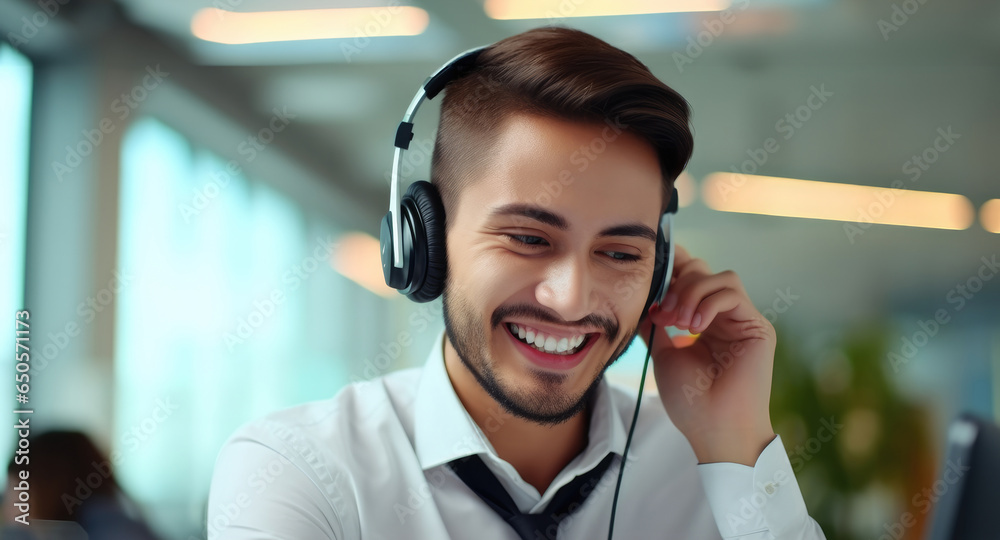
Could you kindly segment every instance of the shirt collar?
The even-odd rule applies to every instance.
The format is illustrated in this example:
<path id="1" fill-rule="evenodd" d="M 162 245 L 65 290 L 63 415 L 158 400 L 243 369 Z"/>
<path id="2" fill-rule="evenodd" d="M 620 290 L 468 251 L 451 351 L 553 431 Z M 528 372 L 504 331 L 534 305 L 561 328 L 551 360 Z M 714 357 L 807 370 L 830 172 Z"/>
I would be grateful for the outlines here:
<path id="1" fill-rule="evenodd" d="M 445 333 L 442 329 L 428 356 L 419 384 L 415 405 L 415 447 L 422 469 L 426 470 L 462 457 L 475 454 L 486 454 L 499 461 L 495 450 L 481 429 L 469 415 L 457 395 L 445 368 L 444 353 Z M 571 462 L 568 468 L 589 470 L 598 464 L 610 451 L 622 456 L 626 440 L 625 419 L 612 395 L 612 391 L 607 380 L 601 379 L 594 397 L 588 443 L 584 451 Z"/>

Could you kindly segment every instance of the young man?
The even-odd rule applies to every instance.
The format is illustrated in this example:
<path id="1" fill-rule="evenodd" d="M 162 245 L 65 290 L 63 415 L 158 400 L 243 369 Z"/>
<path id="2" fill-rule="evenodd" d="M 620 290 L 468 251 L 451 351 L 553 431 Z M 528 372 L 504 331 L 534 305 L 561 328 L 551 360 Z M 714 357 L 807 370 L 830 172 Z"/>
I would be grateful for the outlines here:
<path id="1" fill-rule="evenodd" d="M 637 393 L 608 383 L 602 375 L 640 333 L 647 340 L 653 323 L 658 327 L 652 353 L 658 395 L 646 395 L 632 440 L 616 511 L 615 528 L 618 538 L 822 539 L 824 534 L 808 515 L 780 438 L 772 430 L 768 409 L 776 332 L 753 306 L 735 272 L 716 273 L 678 246 L 669 297 L 639 321 L 653 275 L 656 231 L 676 179 L 693 151 L 687 102 L 630 55 L 582 32 L 563 28 L 540 28 L 502 40 L 481 53 L 472 72 L 447 85 L 432 166 L 432 182 L 440 192 L 446 217 L 447 276 L 443 298 L 445 328 L 423 365 L 345 387 L 334 398 L 273 413 L 240 429 L 224 446 L 218 459 L 209 502 L 208 538 L 241 539 L 473 538 L 477 539 L 606 538 L 614 490 Z M 701 334 L 690 347 L 676 348 L 663 328 L 669 325 Z"/>

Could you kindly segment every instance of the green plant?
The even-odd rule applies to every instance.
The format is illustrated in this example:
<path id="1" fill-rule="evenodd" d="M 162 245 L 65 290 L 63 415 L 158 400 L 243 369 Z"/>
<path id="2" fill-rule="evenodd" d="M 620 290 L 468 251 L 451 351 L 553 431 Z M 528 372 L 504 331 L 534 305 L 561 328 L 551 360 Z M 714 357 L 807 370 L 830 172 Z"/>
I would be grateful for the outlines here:
<path id="1" fill-rule="evenodd" d="M 794 336 L 780 328 L 774 368 L 771 408 L 774 430 L 781 435 L 811 515 L 817 520 L 830 540 L 877 539 L 892 529 L 903 532 L 902 538 L 922 539 L 929 515 L 915 497 L 934 482 L 937 459 L 933 454 L 929 434 L 929 414 L 920 405 L 903 397 L 886 371 L 886 358 L 891 332 L 883 325 L 871 325 L 847 332 L 840 338 L 809 350 Z M 912 520 L 903 515 L 908 511 Z"/>

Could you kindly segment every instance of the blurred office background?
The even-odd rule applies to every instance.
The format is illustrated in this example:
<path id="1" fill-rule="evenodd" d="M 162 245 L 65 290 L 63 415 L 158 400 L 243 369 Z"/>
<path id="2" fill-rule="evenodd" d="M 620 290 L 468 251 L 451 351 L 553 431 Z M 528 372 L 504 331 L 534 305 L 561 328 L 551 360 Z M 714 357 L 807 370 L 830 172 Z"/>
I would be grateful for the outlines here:
<path id="1" fill-rule="evenodd" d="M 440 64 L 463 50 L 549 23 L 581 28 L 635 55 L 691 102 L 697 146 L 682 180 L 676 239 L 715 270 L 736 269 L 755 304 L 779 330 L 773 410 L 810 509 L 832 538 L 877 538 L 891 529 L 919 539 L 944 445 L 946 425 L 961 409 L 1000 418 L 1000 254 L 1000 183 L 997 179 L 1000 70 L 1000 3 L 968 0 L 695 0 L 660 4 L 689 12 L 654 13 L 657 4 L 582 0 L 542 3 L 496 0 L 352 1 L 178 0 L 0 0 L 0 308 L 11 329 L 16 310 L 30 310 L 32 430 L 69 429 L 86 432 L 110 457 L 119 481 L 163 539 L 206 538 L 205 507 L 214 460 L 223 441 L 240 425 L 269 411 L 334 395 L 343 385 L 423 362 L 442 325 L 440 301 L 418 305 L 383 287 L 378 258 L 378 223 L 387 208 L 393 132 L 417 86 Z M 406 165 L 407 180 L 427 178 L 438 102 L 425 103 Z M 643 352 L 640 341 L 609 374 L 617 381 L 637 385 Z M 14 333 L 0 335 L 4 373 L 14 374 Z M 16 449 L 17 433 L 0 429 L 5 459 Z M 3 384 L 0 399 L 15 405 L 13 384 Z M 918 523 L 896 526 L 909 511 Z"/>

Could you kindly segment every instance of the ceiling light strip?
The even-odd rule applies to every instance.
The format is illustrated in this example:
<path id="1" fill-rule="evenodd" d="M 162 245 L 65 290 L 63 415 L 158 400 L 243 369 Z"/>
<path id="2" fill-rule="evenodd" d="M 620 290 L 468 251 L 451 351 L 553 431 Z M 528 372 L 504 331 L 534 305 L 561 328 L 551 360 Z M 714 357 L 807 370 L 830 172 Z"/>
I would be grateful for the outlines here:
<path id="1" fill-rule="evenodd" d="M 970 201 L 962 195 L 885 188 L 733 173 L 718 172 L 708 175 L 703 184 L 703 199 L 710 208 L 722 211 L 814 219 L 958 230 L 968 229 L 975 218 L 975 211 Z"/>
<path id="2" fill-rule="evenodd" d="M 342 38 L 366 39 L 376 37 L 418 35 L 426 29 L 429 19 L 427 12 L 419 8 L 407 6 L 391 6 L 387 7 L 322 9 L 257 12 L 235 12 L 212 8 L 200 9 L 192 18 L 191 31 L 194 36 L 207 41 L 226 44 L 236 44 Z"/>

